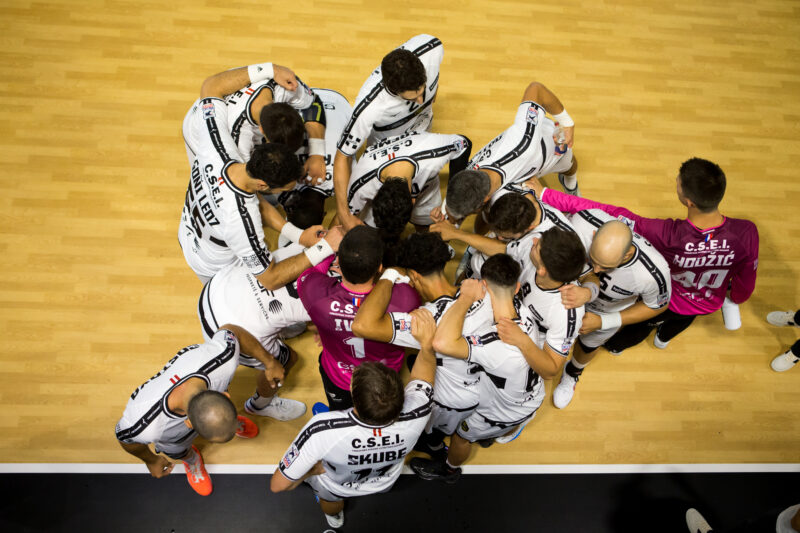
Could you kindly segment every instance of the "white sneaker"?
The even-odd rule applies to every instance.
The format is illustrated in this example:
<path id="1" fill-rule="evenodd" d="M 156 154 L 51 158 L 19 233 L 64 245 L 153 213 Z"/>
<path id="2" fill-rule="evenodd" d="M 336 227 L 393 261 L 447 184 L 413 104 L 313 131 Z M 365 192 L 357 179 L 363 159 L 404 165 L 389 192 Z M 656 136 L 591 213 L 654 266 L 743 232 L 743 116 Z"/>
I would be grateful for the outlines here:
<path id="1" fill-rule="evenodd" d="M 565 408 L 571 402 L 578 379 L 567 374 L 565 370 L 560 381 L 553 394 L 553 401 L 555 406 L 560 409 Z"/>
<path id="2" fill-rule="evenodd" d="M 564 174 L 558 174 L 558 179 L 563 188 L 565 193 L 571 195 L 575 196 L 580 197 L 580 192 L 579 188 L 577 184 L 574 188 L 568 188 L 565 181 L 566 177 Z"/>
<path id="3" fill-rule="evenodd" d="M 496 443 L 505 444 L 510 442 L 514 440 L 519 437 L 525 426 L 521 425 L 517 431 L 509 435 L 505 435 L 494 439 Z"/>
<path id="4" fill-rule="evenodd" d="M 701 514 L 695 508 L 689 508 L 686 513 L 686 523 L 688 528 L 691 533 L 707 533 L 713 530 L 712 528 Z"/>
<path id="5" fill-rule="evenodd" d="M 721 310 L 722 310 L 723 321 L 726 329 L 731 330 L 736 330 L 740 328 L 742 324 L 739 306 L 736 304 L 726 296 L 723 302 Z"/>
<path id="6" fill-rule="evenodd" d="M 344 521 L 344 514 L 343 510 L 335 515 L 329 515 L 324 513 L 327 522 L 330 527 L 335 529 L 343 527 Z"/>
<path id="7" fill-rule="evenodd" d="M 244 404 L 245 411 L 251 414 L 270 417 L 280 421 L 286 421 L 298 418 L 306 413 L 306 407 L 304 403 L 295 400 L 274 396 L 270 404 L 261 409 L 257 409 L 252 403 L 250 397 Z"/>
<path id="8" fill-rule="evenodd" d="M 659 338 L 657 332 L 654 338 L 654 346 L 659 349 L 665 349 L 668 345 L 670 341 L 663 341 Z"/>
<path id="9" fill-rule="evenodd" d="M 766 320 L 771 324 L 777 326 L 789 326 L 793 325 L 796 326 L 799 324 L 795 324 L 794 319 L 795 311 L 773 311 L 768 314 Z"/>
<path id="10" fill-rule="evenodd" d="M 800 361 L 798 357 L 793 354 L 791 350 L 787 350 L 786 352 L 774 358 L 771 363 L 771 367 L 774 371 L 779 372 L 786 371 L 794 367 L 797 362 Z"/>

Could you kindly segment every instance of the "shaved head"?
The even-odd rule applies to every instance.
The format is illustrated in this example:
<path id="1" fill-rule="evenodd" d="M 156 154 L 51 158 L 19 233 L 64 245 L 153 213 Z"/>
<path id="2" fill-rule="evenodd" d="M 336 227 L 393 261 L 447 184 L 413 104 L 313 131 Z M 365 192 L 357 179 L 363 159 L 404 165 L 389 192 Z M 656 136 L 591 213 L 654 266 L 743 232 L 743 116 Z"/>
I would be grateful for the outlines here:
<path id="1" fill-rule="evenodd" d="M 596 234 L 593 239 L 590 249 L 590 254 L 592 261 L 597 263 L 597 267 L 614 268 L 620 265 L 631 246 L 633 237 L 630 228 L 622 222 L 617 220 L 613 220 L 605 223 L 598 229 Z"/>

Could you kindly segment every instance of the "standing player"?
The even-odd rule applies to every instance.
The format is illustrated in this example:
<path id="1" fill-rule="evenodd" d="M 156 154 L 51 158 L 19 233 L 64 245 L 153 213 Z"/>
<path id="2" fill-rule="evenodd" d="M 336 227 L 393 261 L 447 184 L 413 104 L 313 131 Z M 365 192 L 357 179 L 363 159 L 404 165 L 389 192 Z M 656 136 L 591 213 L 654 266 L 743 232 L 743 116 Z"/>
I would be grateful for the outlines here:
<path id="1" fill-rule="evenodd" d="M 179 351 L 161 370 L 132 393 L 124 412 L 116 427 L 116 437 L 125 451 L 143 461 L 153 477 L 160 478 L 170 473 L 174 464 L 158 454 L 162 453 L 173 459 L 183 461 L 190 486 L 201 495 L 209 495 L 213 488 L 201 454 L 191 443 L 198 434 L 210 442 L 223 443 L 232 439 L 234 435 L 249 439 L 258 435 L 258 427 L 247 418 L 238 415 L 226 391 L 237 367 L 241 347 L 264 363 L 267 381 L 275 388 L 283 380 L 283 368 L 268 354 L 248 332 L 236 326 L 225 324 L 205 344 L 189 346 Z M 147 445 L 152 443 L 156 449 L 154 454 Z"/>
<path id="2" fill-rule="evenodd" d="M 400 371 L 405 351 L 401 348 L 364 339 L 352 333 L 352 324 L 359 306 L 372 289 L 380 270 L 383 253 L 383 245 L 375 229 L 365 226 L 357 226 L 348 232 L 342 240 L 338 255 L 338 261 L 342 276 L 341 282 L 326 275 L 333 258 L 303 273 L 298 280 L 297 288 L 301 300 L 318 331 L 322 346 L 320 358 L 320 373 L 331 410 L 347 409 L 353 405 L 350 393 L 350 382 L 354 369 L 366 361 L 379 361 L 395 371 Z M 400 283 L 394 288 L 390 310 L 407 312 L 420 306 L 419 295 L 406 283 Z"/>
<path id="3" fill-rule="evenodd" d="M 687 209 L 687 219 L 655 219 L 642 217 L 624 208 L 568 196 L 546 188 L 540 195 L 543 201 L 561 210 L 574 213 L 581 210 L 597 208 L 628 223 L 632 229 L 644 237 L 663 255 L 670 267 L 672 279 L 672 292 L 668 310 L 650 321 L 628 325 L 605 344 L 608 349 L 619 352 L 644 340 L 653 329 L 657 329 L 654 344 L 657 348 L 665 349 L 669 341 L 692 324 L 696 316 L 709 314 L 720 309 L 728 291 L 733 304 L 741 304 L 749 298 L 755 287 L 758 258 L 758 234 L 756 226 L 751 221 L 726 217 L 721 214 L 718 207 L 724 195 L 727 180 L 720 167 L 712 162 L 693 157 L 682 164 L 676 181 L 678 199 Z"/>
<path id="4" fill-rule="evenodd" d="M 272 261 L 264 240 L 262 220 L 275 229 L 286 234 L 288 226 L 276 210 L 258 198 L 256 194 L 292 188 L 302 171 L 299 161 L 287 146 L 275 143 L 258 146 L 246 166 L 237 160 L 238 152 L 224 126 L 227 121 L 227 108 L 222 99 L 200 98 L 184 119 L 184 137 L 192 165 L 192 169 L 178 237 L 186 260 L 204 284 L 222 267 L 241 260 L 267 289 L 275 289 L 294 279 L 305 269 L 333 253 L 338 243 L 314 238 L 319 228 L 310 228 L 304 232 L 295 228 L 291 240 L 311 247 L 306 252 L 279 262 Z"/>
<path id="5" fill-rule="evenodd" d="M 560 409 L 566 407 L 572 399 L 577 382 L 585 367 L 595 357 L 597 348 L 603 344 L 625 325 L 646 321 L 658 315 L 667 308 L 671 292 L 670 285 L 669 266 L 659 252 L 641 236 L 631 231 L 627 225 L 602 211 L 593 209 L 579 212 L 570 218 L 583 243 L 594 272 L 600 277 L 600 292 L 598 297 L 587 304 L 577 345 L 572 358 L 565 366 L 560 382 L 554 391 L 553 398 L 555 406 Z"/>
<path id="6" fill-rule="evenodd" d="M 316 414 L 300 432 L 285 454 L 271 478 L 270 487 L 273 492 L 292 490 L 304 481 L 310 485 L 316 496 L 330 526 L 336 528 L 344 524 L 344 499 L 388 491 L 399 478 L 405 457 L 423 430 L 430 416 L 436 365 L 431 346 L 436 325 L 427 310 L 416 310 L 412 315 L 412 332 L 422 348 L 411 371 L 409 383 L 403 389 L 402 380 L 396 372 L 379 362 L 367 362 L 354 370 L 350 387 L 354 405 L 350 410 Z"/>
<path id="7" fill-rule="evenodd" d="M 577 164 L 572 152 L 574 132 L 574 123 L 557 97 L 541 83 L 532 82 L 525 91 L 512 125 L 475 154 L 468 166 L 469 169 L 451 177 L 446 194 L 446 213 L 441 213 L 440 217 L 445 215 L 452 220 L 461 220 L 475 212 L 480 213 L 475 223 L 477 233 L 486 233 L 486 205 L 490 206 L 501 196 L 510 192 L 517 192 L 518 185 L 532 177 L 540 177 L 556 171 L 560 180 L 569 194 L 578 195 L 576 176 Z M 561 126 L 562 139 L 556 130 L 556 122 Z M 556 121 L 547 118 L 545 112 L 550 113 Z M 479 190 L 483 197 L 475 194 Z"/>
<path id="8" fill-rule="evenodd" d="M 369 225 L 374 225 L 370 202 L 388 178 L 397 177 L 406 181 L 414 202 L 410 221 L 420 230 L 432 223 L 430 215 L 431 210 L 441 205 L 439 173 L 445 164 L 449 162 L 449 176 L 465 168 L 470 155 L 471 141 L 463 135 L 450 135 L 421 132 L 405 132 L 399 136 L 381 140 L 365 149 L 364 153 L 354 166 L 348 187 L 347 198 L 349 211 L 363 220 Z"/>
<path id="9" fill-rule="evenodd" d="M 469 416 L 479 404 L 478 384 L 481 378 L 477 366 L 462 360 L 436 354 L 436 385 L 433 398 L 434 404 L 430 423 L 421 441 L 415 449 L 436 456 L 445 450 L 443 443 L 444 436 L 453 434 L 462 420 Z M 450 283 L 443 270 L 450 258 L 449 248 L 437 233 L 419 233 L 410 235 L 401 246 L 399 254 L 399 264 L 407 270 L 410 283 L 427 303 L 421 307 L 430 312 L 437 323 L 458 297 L 458 288 Z M 414 349 L 421 349 L 419 343 L 410 332 L 412 320 L 409 313 L 387 312 L 392 292 L 392 283 L 386 280 L 380 280 L 360 307 L 353 324 L 354 333 L 365 338 Z M 466 335 L 493 321 L 491 303 L 488 296 L 472 304 L 466 315 L 462 332 Z"/>
<path id="10" fill-rule="evenodd" d="M 423 34 L 414 37 L 384 57 L 380 66 L 375 69 L 359 91 L 351 118 L 341 135 L 334 161 L 334 184 L 339 220 L 348 229 L 359 222 L 348 210 L 347 193 L 353 159 L 360 147 L 365 143 L 372 144 L 378 140 L 396 136 L 407 131 L 428 131 L 433 117 L 432 105 L 438 92 L 439 70 L 443 55 L 443 46 L 440 40 L 430 35 Z"/>
<path id="11" fill-rule="evenodd" d="M 220 322 L 236 324 L 244 328 L 256 338 L 265 351 L 273 356 L 283 367 L 287 376 L 297 360 L 297 353 L 280 339 L 280 335 L 285 328 L 311 320 L 299 299 L 295 282 L 275 290 L 266 290 L 243 265 L 235 264 L 222 269 L 203 287 L 198 304 L 198 313 L 205 339 L 210 339 Z M 246 401 L 244 407 L 248 413 L 271 417 L 283 421 L 298 418 L 305 413 L 306 407 L 302 402 L 276 396 L 277 390 L 267 381 L 264 372 L 259 372 L 255 394 Z M 264 371 L 264 364 L 243 349 L 239 360 L 239 364 Z"/>

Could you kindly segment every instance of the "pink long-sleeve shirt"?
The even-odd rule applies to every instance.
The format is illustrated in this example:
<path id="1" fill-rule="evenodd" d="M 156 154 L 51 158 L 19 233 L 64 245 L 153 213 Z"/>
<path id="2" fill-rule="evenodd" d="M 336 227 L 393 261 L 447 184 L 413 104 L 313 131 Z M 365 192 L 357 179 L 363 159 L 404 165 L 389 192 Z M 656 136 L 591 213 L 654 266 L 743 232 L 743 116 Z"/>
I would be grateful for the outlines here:
<path id="1" fill-rule="evenodd" d="M 562 211 L 573 213 L 586 209 L 598 208 L 625 222 L 635 231 L 647 239 L 662 254 L 669 264 L 672 278 L 672 293 L 669 309 L 681 315 L 707 314 L 720 309 L 729 287 L 731 300 L 737 304 L 747 300 L 755 288 L 758 260 L 758 232 L 754 223 L 747 220 L 724 217 L 722 225 L 710 228 L 698 228 L 686 219 L 658 219 L 642 217 L 624 208 L 572 196 L 547 188 L 542 194 L 542 201 Z"/>

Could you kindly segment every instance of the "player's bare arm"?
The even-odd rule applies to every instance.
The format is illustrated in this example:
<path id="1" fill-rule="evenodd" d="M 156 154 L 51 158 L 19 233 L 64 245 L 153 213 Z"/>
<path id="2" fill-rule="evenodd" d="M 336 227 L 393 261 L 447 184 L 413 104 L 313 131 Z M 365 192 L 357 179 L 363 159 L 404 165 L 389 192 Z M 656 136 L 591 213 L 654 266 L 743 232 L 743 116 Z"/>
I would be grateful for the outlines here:
<path id="1" fill-rule="evenodd" d="M 256 277 L 261 285 L 268 290 L 276 290 L 297 279 L 302 272 L 321 261 L 324 257 L 312 264 L 310 257 L 313 254 L 330 252 L 329 255 L 337 251 L 343 235 L 341 227 L 334 227 L 321 239 L 304 253 L 289 257 L 279 262 L 272 262 L 267 269 Z"/>
<path id="2" fill-rule="evenodd" d="M 392 340 L 393 334 L 393 327 L 390 315 L 386 312 L 391 299 L 393 284 L 389 279 L 380 279 L 360 306 L 352 325 L 352 331 L 356 336 L 380 342 L 388 342 Z"/>
<path id="3" fill-rule="evenodd" d="M 411 317 L 411 334 L 420 344 L 421 348 L 410 374 L 410 380 L 418 379 L 434 385 L 434 381 L 436 370 L 436 362 L 432 343 L 437 328 L 436 323 L 430 311 L 424 308 L 418 308 L 410 313 Z"/>
<path id="4" fill-rule="evenodd" d="M 284 367 L 276 360 L 274 356 L 267 351 L 255 337 L 242 327 L 231 324 L 225 324 L 219 328 L 224 329 L 232 332 L 237 338 L 239 342 L 241 352 L 256 359 L 265 366 L 265 376 L 267 379 L 267 384 L 273 389 L 282 385 L 285 374 Z"/>
<path id="5" fill-rule="evenodd" d="M 520 350 L 529 366 L 540 375 L 543 379 L 550 379 L 558 374 L 566 358 L 558 354 L 545 344 L 545 349 L 540 349 L 533 341 L 518 325 L 508 318 L 502 318 L 497 325 L 497 331 L 501 341 L 507 344 L 515 346 Z"/>
<path id="6" fill-rule="evenodd" d="M 559 288 L 559 292 L 561 293 L 562 303 L 566 309 L 572 309 L 581 307 L 593 299 L 593 290 L 587 286 L 593 284 L 599 292 L 600 283 L 599 279 L 595 273 L 589 272 L 579 279 L 581 286 L 570 284 L 566 284 Z"/>
<path id="7" fill-rule="evenodd" d="M 325 156 L 320 154 L 310 154 L 304 165 L 304 171 L 310 178 L 309 184 L 314 185 L 319 185 L 325 181 L 326 177 L 326 169 Z M 324 153 L 325 131 L 325 125 L 319 122 L 311 121 L 305 121 L 304 126 L 309 139 L 309 145 L 316 143 L 321 143 L 321 147 Z"/>
<path id="8" fill-rule="evenodd" d="M 489 256 L 506 252 L 506 243 L 499 240 L 469 232 L 463 230 L 455 227 L 452 223 L 446 220 L 432 224 L 429 231 L 440 233 L 443 240 L 447 241 L 454 240 L 458 240 L 473 247 Z"/>
<path id="9" fill-rule="evenodd" d="M 316 475 L 320 475 L 325 473 L 325 470 L 322 464 L 322 461 L 318 461 L 315 465 L 298 480 L 294 481 L 290 480 L 277 468 L 273 474 L 270 483 L 270 490 L 275 493 L 293 490 L 309 477 Z"/>
<path id="10" fill-rule="evenodd" d="M 458 298 L 444 314 L 439 323 L 433 341 L 433 348 L 437 353 L 466 360 L 469 356 L 469 345 L 462 335 L 464 319 L 471 305 L 485 295 L 485 285 L 478 280 L 470 279 L 464 281 L 461 286 L 461 290 Z"/>
<path id="11" fill-rule="evenodd" d="M 153 477 L 160 478 L 169 475 L 173 468 L 174 464 L 161 455 L 154 454 L 150 449 L 148 445 L 137 443 L 124 443 L 120 442 L 121 447 L 128 453 L 142 460 L 145 464 Z"/>
<path id="12" fill-rule="evenodd" d="M 336 202 L 337 216 L 340 223 L 348 230 L 355 226 L 364 223 L 350 212 L 347 198 L 348 190 L 352 169 L 351 167 L 353 158 L 337 150 L 334 159 L 334 193 Z"/>
<path id="13" fill-rule="evenodd" d="M 221 72 L 214 75 L 206 79 L 201 86 L 201 98 L 212 97 L 222 98 L 239 90 L 256 80 L 251 80 L 251 67 L 243 67 Z M 273 79 L 280 85 L 288 90 L 294 91 L 298 87 L 296 78 L 293 72 L 289 69 L 280 65 L 272 65 L 274 73 Z M 271 95 L 269 95 L 270 101 L 266 103 L 271 103 Z"/>
<path id="14" fill-rule="evenodd" d="M 525 92 L 523 97 L 523 101 L 533 101 L 542 106 L 551 115 L 559 122 L 558 115 L 562 115 L 566 111 L 560 100 L 549 89 L 539 82 L 534 81 L 530 83 Z M 574 142 L 574 125 L 570 117 L 569 121 L 562 120 L 560 125 L 564 134 L 564 140 L 561 142 L 554 137 L 556 144 L 565 144 L 569 147 L 572 147 Z"/>

